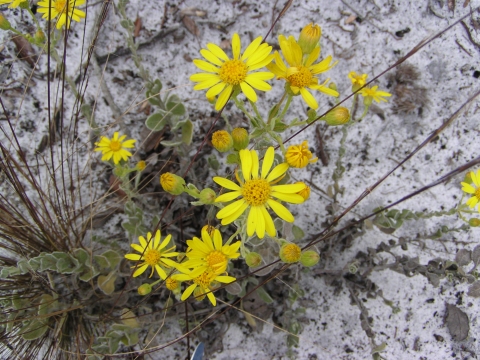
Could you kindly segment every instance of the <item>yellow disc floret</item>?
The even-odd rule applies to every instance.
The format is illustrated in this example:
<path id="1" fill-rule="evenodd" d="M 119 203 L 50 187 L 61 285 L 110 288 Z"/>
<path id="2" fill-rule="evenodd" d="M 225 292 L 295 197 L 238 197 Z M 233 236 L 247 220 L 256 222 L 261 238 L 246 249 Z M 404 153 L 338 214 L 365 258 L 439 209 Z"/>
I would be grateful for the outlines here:
<path id="1" fill-rule="evenodd" d="M 147 264 L 153 267 L 159 263 L 161 256 L 161 254 L 158 250 L 154 249 L 147 249 L 144 254 L 144 259 Z"/>
<path id="2" fill-rule="evenodd" d="M 226 265 L 228 260 L 227 258 L 222 252 L 217 250 L 217 251 L 210 252 L 206 257 L 205 260 L 211 268 L 216 269 L 221 268 L 219 267 L 224 267 L 225 263 Z M 222 270 L 225 271 L 225 269 Z"/>
<path id="3" fill-rule="evenodd" d="M 249 205 L 253 206 L 257 206 L 262 205 L 266 203 L 270 196 L 271 189 L 270 185 L 267 180 L 263 179 L 255 179 L 246 181 L 242 188 L 242 194 L 245 200 Z"/>
<path id="4" fill-rule="evenodd" d="M 231 85 L 238 85 L 244 81 L 247 75 L 248 69 L 247 65 L 243 61 L 239 60 L 227 60 L 221 67 L 219 73 L 220 79 L 224 82 Z"/>
<path id="5" fill-rule="evenodd" d="M 289 244 L 284 244 L 281 249 L 280 252 L 280 257 L 283 262 L 288 263 L 294 263 L 299 261 L 301 256 L 301 249 L 298 245 L 291 243 Z"/>
<path id="6" fill-rule="evenodd" d="M 313 78 L 311 71 L 307 68 L 303 66 L 299 66 L 297 69 L 299 71 L 287 77 L 288 82 L 293 86 L 296 87 L 301 88 L 310 86 Z"/>

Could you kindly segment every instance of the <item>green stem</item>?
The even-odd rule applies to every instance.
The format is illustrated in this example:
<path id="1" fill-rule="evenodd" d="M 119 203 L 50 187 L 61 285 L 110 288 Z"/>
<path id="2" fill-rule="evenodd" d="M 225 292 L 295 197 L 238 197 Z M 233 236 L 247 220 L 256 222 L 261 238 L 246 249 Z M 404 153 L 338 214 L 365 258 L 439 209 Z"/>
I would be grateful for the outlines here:
<path id="1" fill-rule="evenodd" d="M 244 106 L 243 102 L 239 100 L 238 99 L 237 97 L 233 97 L 233 99 L 238 109 L 242 111 L 249 119 L 252 122 L 253 117 L 251 115 L 246 109 Z"/>
<path id="2" fill-rule="evenodd" d="M 282 112 L 278 118 L 278 121 L 281 121 L 284 117 L 286 113 L 289 108 L 290 105 L 293 98 L 293 96 L 289 94 L 287 96 L 287 101 L 284 108 L 283 108 Z"/>
<path id="3" fill-rule="evenodd" d="M 27 10 L 31 16 L 35 23 L 38 29 L 39 27 L 40 29 L 40 25 L 38 21 L 30 8 L 31 7 L 27 7 Z"/>

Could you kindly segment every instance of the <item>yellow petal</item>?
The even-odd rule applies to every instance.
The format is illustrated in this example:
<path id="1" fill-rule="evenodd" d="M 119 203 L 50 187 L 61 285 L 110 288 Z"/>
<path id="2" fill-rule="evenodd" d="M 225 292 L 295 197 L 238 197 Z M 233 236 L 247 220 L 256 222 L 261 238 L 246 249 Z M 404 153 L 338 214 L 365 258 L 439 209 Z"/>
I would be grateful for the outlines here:
<path id="1" fill-rule="evenodd" d="M 126 254 L 125 257 L 126 259 L 136 261 L 141 260 L 142 256 L 143 255 L 135 254 Z"/>
<path id="2" fill-rule="evenodd" d="M 258 179 L 259 163 L 258 155 L 256 151 L 255 150 L 251 150 L 252 168 L 252 174 L 251 174 L 253 179 Z"/>
<path id="3" fill-rule="evenodd" d="M 206 96 L 208 98 L 212 98 L 216 96 L 221 92 L 223 91 L 227 84 L 223 82 L 220 82 L 212 87 L 207 91 Z"/>
<path id="4" fill-rule="evenodd" d="M 274 223 L 270 215 L 265 207 L 266 206 L 261 206 L 260 208 L 263 214 L 263 215 L 265 222 L 265 229 L 268 234 L 272 237 L 275 237 L 276 235 L 276 231 Z"/>
<path id="5" fill-rule="evenodd" d="M 216 307 L 216 299 L 212 292 L 209 292 L 206 294 L 208 298 L 214 307 L 215 305 Z"/>
<path id="6" fill-rule="evenodd" d="M 256 206 L 252 206 L 250 209 L 248 216 L 247 223 L 247 234 L 248 236 L 252 236 L 254 234 L 257 227 L 257 222 L 259 219 L 258 220 L 257 208 Z"/>
<path id="7" fill-rule="evenodd" d="M 314 97 L 313 96 L 309 91 L 302 87 L 301 89 L 300 87 L 300 92 L 302 96 L 302 97 L 307 104 L 309 106 L 313 109 L 317 109 L 318 108 L 318 104 Z"/>
<path id="8" fill-rule="evenodd" d="M 267 91 L 271 90 L 271 85 L 262 80 L 260 80 L 254 77 L 254 76 L 249 75 L 245 78 L 245 82 L 247 83 L 254 88 L 263 91 Z"/>
<path id="9" fill-rule="evenodd" d="M 241 58 L 242 61 L 245 61 L 245 59 L 249 58 L 258 48 L 260 45 L 262 41 L 262 37 L 260 36 L 259 36 L 249 45 L 243 54 Z"/>
<path id="10" fill-rule="evenodd" d="M 305 200 L 303 197 L 297 194 L 286 193 L 276 192 L 272 192 L 270 195 L 280 200 L 295 204 L 300 204 L 304 202 Z"/>
<path id="11" fill-rule="evenodd" d="M 462 187 L 462 191 L 463 191 L 470 194 L 474 194 L 476 191 L 476 189 L 471 185 L 467 183 L 463 182 L 461 182 Z M 473 177 L 472 178 L 473 180 Z"/>
<path id="12" fill-rule="evenodd" d="M 208 49 L 216 56 L 222 60 L 226 61 L 230 59 L 229 58 L 223 50 L 217 45 L 212 43 L 208 43 L 207 46 Z"/>
<path id="13" fill-rule="evenodd" d="M 214 245 L 215 249 L 220 250 L 222 249 L 223 242 L 222 240 L 222 236 L 220 232 L 216 228 L 213 235 L 213 237 Z"/>
<path id="14" fill-rule="evenodd" d="M 246 202 L 243 198 L 233 203 L 228 205 L 222 209 L 217 213 L 217 217 L 218 219 L 222 219 L 227 217 L 237 212 L 238 209 L 242 207 L 242 205 Z"/>
<path id="15" fill-rule="evenodd" d="M 242 204 L 240 208 L 239 208 L 232 214 L 222 219 L 221 223 L 223 224 L 221 225 L 227 225 L 239 218 L 249 206 L 248 203 L 244 202 L 244 204 Z"/>
<path id="16" fill-rule="evenodd" d="M 254 89 L 247 83 L 244 81 L 240 83 L 241 90 L 250 101 L 255 102 L 257 101 L 257 96 Z"/>
<path id="17" fill-rule="evenodd" d="M 268 204 L 277 215 L 282 219 L 288 222 L 293 222 L 294 218 L 290 211 L 284 206 L 276 201 L 271 199 L 270 198 L 267 202 Z"/>
<path id="18" fill-rule="evenodd" d="M 234 190 L 236 191 L 241 190 L 240 186 L 236 184 L 230 180 L 227 179 L 222 177 L 213 177 L 213 181 L 225 188 L 230 190 Z"/>
<path id="19" fill-rule="evenodd" d="M 240 55 L 241 47 L 241 43 L 239 35 L 236 33 L 234 33 L 232 39 L 232 50 L 233 58 L 235 59 L 239 59 Z"/>
<path id="20" fill-rule="evenodd" d="M 136 277 L 144 273 L 148 266 L 148 264 L 145 264 L 137 268 L 133 274 L 133 277 Z"/>
<path id="21" fill-rule="evenodd" d="M 265 221 L 261 208 L 264 207 L 263 205 L 261 206 L 256 207 L 257 209 L 256 215 L 257 219 L 256 224 L 256 233 L 258 237 L 258 238 L 263 239 L 263 238 L 265 235 L 265 230 L 266 226 L 265 225 Z"/>
<path id="22" fill-rule="evenodd" d="M 201 55 L 208 61 L 218 66 L 222 66 L 223 65 L 223 61 L 222 61 L 210 51 L 205 49 L 201 49 L 203 50 L 200 50 Z"/>
<path id="23" fill-rule="evenodd" d="M 273 147 L 269 147 L 266 152 L 263 161 L 261 175 L 261 179 L 265 179 L 273 164 L 274 160 L 274 149 Z"/>
<path id="24" fill-rule="evenodd" d="M 196 91 L 207 89 L 217 84 L 222 80 L 218 77 L 219 78 L 212 78 L 206 81 L 201 82 L 195 85 L 193 88 Z"/>
<path id="25" fill-rule="evenodd" d="M 216 103 L 215 105 L 215 109 L 218 111 L 223 108 L 229 99 L 233 91 L 233 87 L 232 85 L 228 85 L 223 91 L 218 98 Z"/>
<path id="26" fill-rule="evenodd" d="M 148 247 L 147 241 L 146 240 L 143 236 L 139 236 L 138 239 L 142 248 L 145 249 Z M 151 238 L 151 234 L 149 233 L 148 232 L 147 238 L 149 238 L 148 234 Z"/>
<path id="27" fill-rule="evenodd" d="M 181 297 L 181 300 L 184 301 L 191 295 L 197 286 L 197 284 L 192 284 L 185 290 Z"/>
<path id="28" fill-rule="evenodd" d="M 251 179 L 251 175 L 252 163 L 251 154 L 249 150 L 244 149 L 239 151 L 240 158 L 242 169 L 243 177 L 246 181 Z"/>
<path id="29" fill-rule="evenodd" d="M 216 198 L 215 201 L 216 202 L 227 202 L 231 201 L 235 199 L 242 194 L 241 191 L 233 191 L 221 195 Z"/>
<path id="30" fill-rule="evenodd" d="M 204 71 L 213 73 L 217 73 L 219 72 L 219 68 L 203 60 L 198 59 L 194 59 L 193 62 L 195 66 Z"/>
<path id="31" fill-rule="evenodd" d="M 268 182 L 272 182 L 273 181 L 281 176 L 288 170 L 289 166 L 287 163 L 281 163 L 274 168 L 267 177 L 266 179 Z"/>
<path id="32" fill-rule="evenodd" d="M 295 184 L 279 185 L 273 186 L 271 187 L 271 191 L 275 192 L 288 193 L 294 194 L 305 189 L 305 184 L 303 183 L 299 183 L 301 184 Z"/>
<path id="33" fill-rule="evenodd" d="M 157 273 L 161 279 L 165 280 L 167 278 L 167 274 L 166 273 L 159 265 L 155 265 L 155 270 L 156 268 Z"/>
<path id="34" fill-rule="evenodd" d="M 320 54 L 320 46 L 318 46 L 314 48 L 314 49 L 309 55 L 306 61 L 305 62 L 304 66 L 308 68 L 309 67 L 317 60 Z"/>
<path id="35" fill-rule="evenodd" d="M 163 242 L 162 241 L 160 248 L 159 246 L 158 250 L 161 250 L 165 248 L 170 242 L 172 238 L 172 237 L 171 234 L 167 235 Z M 158 230 L 156 234 L 160 234 Z M 159 235 L 159 239 L 160 239 L 160 235 Z"/>

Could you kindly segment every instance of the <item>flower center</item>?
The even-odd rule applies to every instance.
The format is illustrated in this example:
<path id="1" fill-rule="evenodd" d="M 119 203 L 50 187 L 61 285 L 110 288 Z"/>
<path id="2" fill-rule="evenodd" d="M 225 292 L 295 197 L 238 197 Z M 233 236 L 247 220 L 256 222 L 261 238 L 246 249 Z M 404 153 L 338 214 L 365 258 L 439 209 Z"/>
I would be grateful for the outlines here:
<path id="1" fill-rule="evenodd" d="M 204 272 L 199 276 L 193 280 L 194 282 L 195 283 L 200 286 L 204 289 L 208 289 L 210 284 L 215 278 L 216 277 L 215 273 L 209 270 L 207 270 Z"/>
<path id="2" fill-rule="evenodd" d="M 311 84 L 313 76 L 309 69 L 303 66 L 299 66 L 298 68 L 298 72 L 292 75 L 288 76 L 287 80 L 290 82 L 291 86 L 297 87 L 300 88 L 307 87 Z"/>
<path id="3" fill-rule="evenodd" d="M 264 179 L 256 179 L 252 180 L 246 181 L 242 188 L 242 194 L 245 199 L 249 205 L 253 206 L 257 206 L 262 205 L 269 199 L 270 193 L 271 191 L 269 182 Z"/>
<path id="4" fill-rule="evenodd" d="M 144 259 L 147 264 L 153 267 L 153 266 L 157 265 L 160 261 L 161 255 L 160 251 L 153 249 L 147 249 L 144 254 Z"/>
<path id="5" fill-rule="evenodd" d="M 120 141 L 116 140 L 111 140 L 109 145 L 110 149 L 114 152 L 119 151 L 122 147 L 122 145 Z"/>
<path id="6" fill-rule="evenodd" d="M 225 255 L 220 251 L 216 250 L 211 252 L 207 255 L 205 259 L 206 261 L 212 269 L 216 272 L 224 272 L 226 269 L 227 263 L 227 259 Z"/>
<path id="7" fill-rule="evenodd" d="M 56 10 L 60 13 L 64 12 L 65 9 L 66 11 L 66 0 L 57 0 L 59 1 L 55 1 L 54 6 Z"/>
<path id="8" fill-rule="evenodd" d="M 480 187 L 476 189 L 474 196 L 479 200 L 480 200 Z"/>
<path id="9" fill-rule="evenodd" d="M 284 246 L 282 250 L 284 258 L 289 262 L 297 262 L 300 258 L 301 254 L 301 250 L 299 246 L 295 244 L 289 244 L 285 246 Z"/>
<path id="10" fill-rule="evenodd" d="M 220 67 L 219 75 L 222 81 L 230 85 L 238 85 L 244 81 L 246 77 L 248 68 L 241 60 L 228 60 Z"/>
<path id="11" fill-rule="evenodd" d="M 170 277 L 168 278 L 167 278 L 165 282 L 166 284 L 167 289 L 171 290 L 172 291 L 178 288 L 179 283 L 178 282 L 178 281 Z"/>

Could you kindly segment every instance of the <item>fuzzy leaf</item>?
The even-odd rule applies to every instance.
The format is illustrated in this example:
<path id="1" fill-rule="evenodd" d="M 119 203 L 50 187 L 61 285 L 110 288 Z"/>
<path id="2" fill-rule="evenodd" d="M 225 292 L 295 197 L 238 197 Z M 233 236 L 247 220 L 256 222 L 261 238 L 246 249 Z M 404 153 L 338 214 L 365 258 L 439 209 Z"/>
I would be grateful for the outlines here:
<path id="1" fill-rule="evenodd" d="M 259 296 L 266 304 L 269 304 L 273 303 L 273 299 L 270 296 L 265 290 L 263 287 L 260 287 L 256 289 L 256 291 Z"/>
<path id="2" fill-rule="evenodd" d="M 193 123 L 190 121 L 192 120 L 187 120 L 183 126 L 182 129 L 182 140 L 186 145 L 190 145 L 192 141 L 193 135 Z"/>
<path id="3" fill-rule="evenodd" d="M 134 313 L 127 308 L 124 308 L 121 315 L 122 323 L 130 328 L 136 328 L 140 327 L 140 325 L 136 318 Z"/>
<path id="4" fill-rule="evenodd" d="M 471 253 L 470 251 L 465 249 L 462 249 L 458 251 L 455 258 L 455 262 L 460 266 L 464 266 L 470 263 L 471 261 Z"/>
<path id="5" fill-rule="evenodd" d="M 477 245 L 473 250 L 472 255 L 472 259 L 475 264 L 475 266 L 478 266 L 480 263 L 480 245 Z"/>
<path id="6" fill-rule="evenodd" d="M 114 292 L 115 288 L 115 281 L 117 277 L 114 270 L 107 275 L 100 275 L 97 280 L 98 287 L 107 295 L 111 295 Z"/>
<path id="7" fill-rule="evenodd" d="M 54 312 L 57 308 L 58 304 L 58 300 L 54 299 L 52 295 L 48 294 L 42 294 L 41 298 L 41 302 L 38 308 L 38 315 L 45 315 Z"/>
<path id="8" fill-rule="evenodd" d="M 158 131 L 162 130 L 167 123 L 168 119 L 168 118 L 165 114 L 161 113 L 154 113 L 147 118 L 145 122 L 146 127 L 150 130 L 154 131 Z"/>
<path id="9" fill-rule="evenodd" d="M 81 248 L 78 248 L 73 251 L 74 257 L 78 260 L 80 265 L 90 264 L 90 255 L 86 250 Z"/>
<path id="10" fill-rule="evenodd" d="M 302 229 L 299 227 L 295 225 L 293 225 L 292 230 L 293 235 L 296 241 L 302 240 L 305 235 Z"/>
<path id="11" fill-rule="evenodd" d="M 110 266 L 110 264 L 107 258 L 102 255 L 94 255 L 94 259 L 100 267 L 100 268 L 105 269 L 109 268 Z"/>
<path id="12" fill-rule="evenodd" d="M 166 141 L 161 141 L 160 143 L 165 146 L 168 147 L 174 147 L 179 146 L 184 142 L 180 141 L 174 141 L 164 140 Z"/>
<path id="13" fill-rule="evenodd" d="M 80 279 L 81 280 L 85 282 L 89 281 L 94 277 L 97 275 L 98 275 L 98 271 L 96 271 L 93 267 L 91 268 L 87 268 L 81 276 L 79 277 Z"/>
<path id="14" fill-rule="evenodd" d="M 240 160 L 238 154 L 236 153 L 232 153 L 228 155 L 226 161 L 227 164 L 240 164 Z"/>
<path id="15" fill-rule="evenodd" d="M 39 338 L 45 334 L 49 327 L 46 325 L 48 325 L 48 321 L 40 320 L 34 319 L 36 320 L 33 320 L 27 325 L 21 328 L 20 331 L 24 340 L 34 340 Z"/>
<path id="16" fill-rule="evenodd" d="M 177 95 L 171 95 L 168 99 L 166 105 L 167 110 L 173 114 L 174 115 L 181 116 L 185 114 L 185 108 L 184 106 Z"/>
<path id="17" fill-rule="evenodd" d="M 456 341 L 461 341 L 465 340 L 468 336 L 469 328 L 469 321 L 468 317 L 464 312 L 454 305 L 447 304 L 447 310 L 446 321 L 447 327 L 452 337 Z"/>
<path id="18" fill-rule="evenodd" d="M 480 297 L 480 281 L 476 281 L 469 287 L 468 294 L 468 295 L 473 297 L 478 298 Z"/>
<path id="19" fill-rule="evenodd" d="M 112 269 L 118 265 L 122 258 L 122 256 L 115 251 L 113 250 L 108 250 L 102 254 L 108 261 L 110 264 L 110 268 L 112 268 Z"/>

